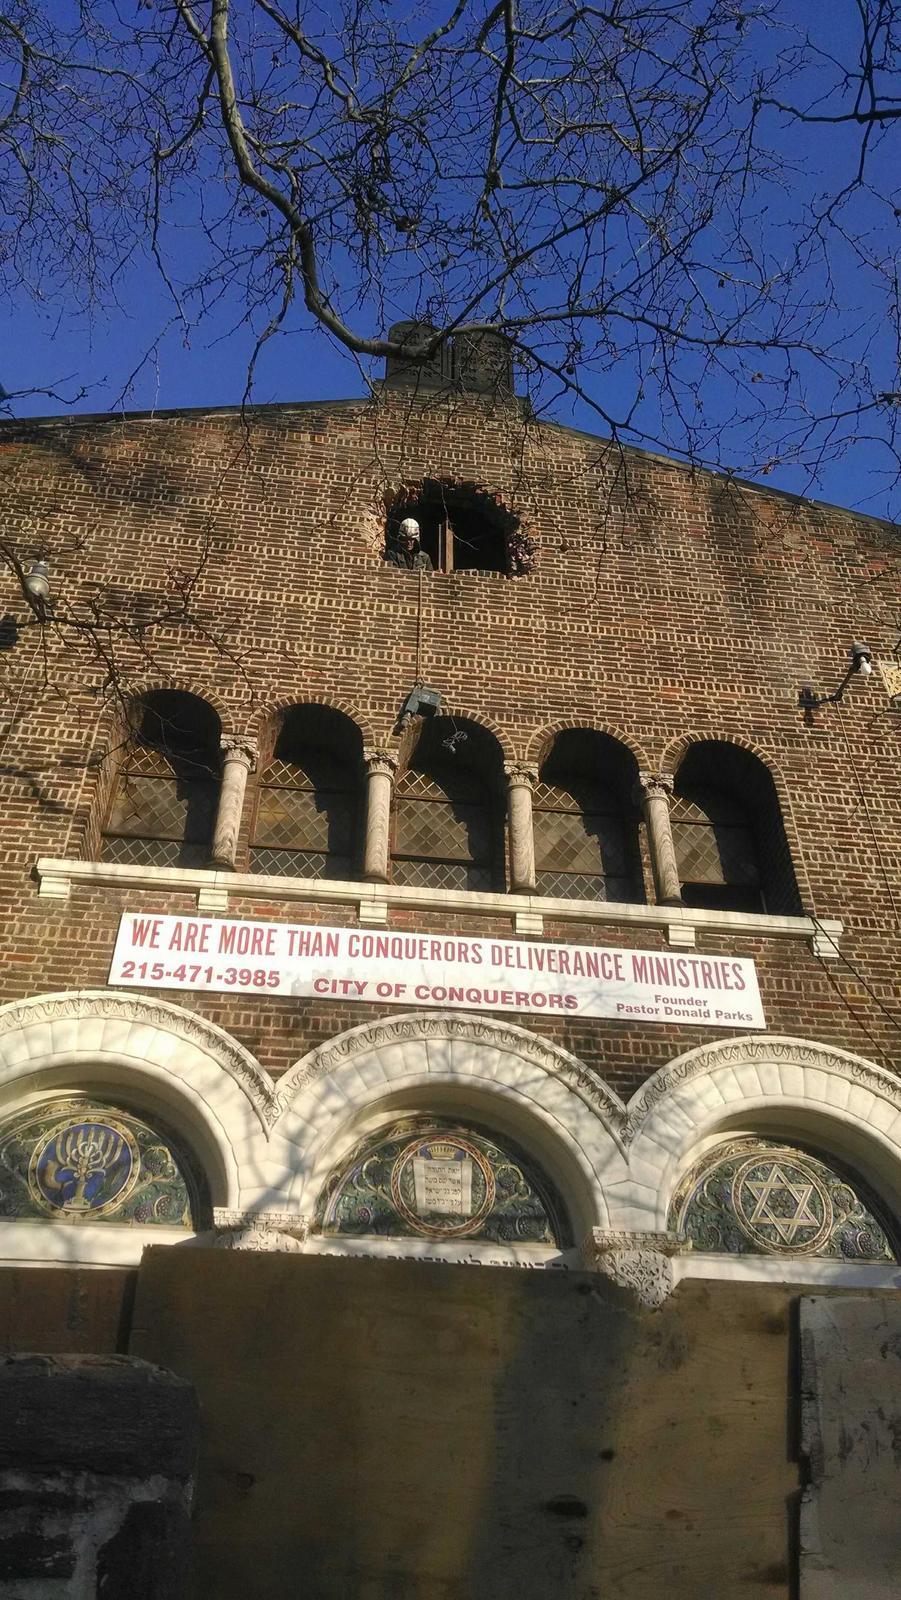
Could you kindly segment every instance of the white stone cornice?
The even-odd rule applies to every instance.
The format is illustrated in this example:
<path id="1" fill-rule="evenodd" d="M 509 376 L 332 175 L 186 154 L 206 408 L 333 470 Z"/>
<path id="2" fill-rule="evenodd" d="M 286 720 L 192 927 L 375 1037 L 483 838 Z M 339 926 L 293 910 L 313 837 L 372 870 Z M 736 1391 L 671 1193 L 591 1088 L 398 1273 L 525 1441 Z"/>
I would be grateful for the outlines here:
<path id="1" fill-rule="evenodd" d="M 837 919 L 730 912 L 675 906 L 551 898 L 523 893 L 486 893 L 347 880 L 313 880 L 190 868 L 141 866 L 117 863 L 41 858 L 34 865 L 41 898 L 68 899 L 73 886 L 173 892 L 196 895 L 199 908 L 227 912 L 233 899 L 297 905 L 355 905 L 361 926 L 384 925 L 388 910 L 464 913 L 473 917 L 508 918 L 519 932 L 540 938 L 545 920 L 603 927 L 664 931 L 675 947 L 691 946 L 698 935 L 807 940 L 821 957 L 838 959 L 843 923 Z"/>

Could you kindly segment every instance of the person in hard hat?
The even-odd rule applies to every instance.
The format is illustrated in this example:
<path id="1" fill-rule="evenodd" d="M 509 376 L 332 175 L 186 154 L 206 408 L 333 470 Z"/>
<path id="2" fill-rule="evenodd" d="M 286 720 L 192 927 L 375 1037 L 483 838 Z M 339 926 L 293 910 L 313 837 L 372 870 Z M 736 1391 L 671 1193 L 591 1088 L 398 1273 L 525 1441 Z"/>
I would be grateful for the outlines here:
<path id="1" fill-rule="evenodd" d="M 428 554 L 421 549 L 419 525 L 415 518 L 407 517 L 401 523 L 394 538 L 387 543 L 384 558 L 386 563 L 409 570 L 432 570 L 432 562 Z"/>

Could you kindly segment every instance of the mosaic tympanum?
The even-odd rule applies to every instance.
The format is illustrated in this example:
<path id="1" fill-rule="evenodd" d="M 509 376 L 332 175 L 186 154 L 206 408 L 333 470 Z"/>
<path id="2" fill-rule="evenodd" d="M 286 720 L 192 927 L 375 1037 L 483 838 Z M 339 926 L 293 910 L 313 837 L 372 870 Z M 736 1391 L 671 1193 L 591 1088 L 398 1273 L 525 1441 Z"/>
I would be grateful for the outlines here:
<path id="1" fill-rule="evenodd" d="M 67 1097 L 45 1102 L 17 1115 L 0 1130 L 0 1216 L 8 1218 L 40 1218 L 71 1222 L 105 1222 L 192 1227 L 196 1224 L 199 1202 L 198 1189 L 187 1161 L 170 1138 L 130 1112 L 81 1097 Z"/>
<path id="2" fill-rule="evenodd" d="M 318 1205 L 317 1224 L 322 1233 L 388 1237 L 406 1235 L 438 1240 L 471 1239 L 497 1243 L 563 1245 L 569 1240 L 563 1207 L 545 1176 L 519 1151 L 474 1128 L 439 1118 L 411 1117 L 395 1123 L 366 1140 L 329 1178 Z"/>
<path id="3" fill-rule="evenodd" d="M 669 1225 L 685 1233 L 696 1250 L 712 1253 L 802 1255 L 857 1262 L 895 1261 L 896 1255 L 886 1224 L 878 1219 L 872 1200 L 864 1198 L 860 1183 L 806 1150 L 773 1141 L 744 1137 L 716 1146 L 684 1179 L 674 1199 Z"/>

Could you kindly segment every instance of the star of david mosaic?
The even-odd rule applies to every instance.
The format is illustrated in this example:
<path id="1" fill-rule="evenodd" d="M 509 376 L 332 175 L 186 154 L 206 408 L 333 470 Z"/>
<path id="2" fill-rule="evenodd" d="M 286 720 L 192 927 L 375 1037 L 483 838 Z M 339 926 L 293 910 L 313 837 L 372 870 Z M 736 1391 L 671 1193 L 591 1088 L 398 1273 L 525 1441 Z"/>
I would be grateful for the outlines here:
<path id="1" fill-rule="evenodd" d="M 762 1138 L 742 1136 L 713 1147 L 682 1180 L 670 1211 L 670 1227 L 684 1232 L 696 1251 L 714 1254 L 749 1254 L 814 1255 L 840 1261 L 892 1262 L 899 1256 L 887 1218 L 882 1221 L 878 1205 L 858 1192 L 858 1181 L 847 1172 L 836 1170 L 813 1152 Z"/>
<path id="2" fill-rule="evenodd" d="M 773 1252 L 812 1253 L 822 1246 L 833 1228 L 833 1209 L 828 1193 L 814 1171 L 790 1152 L 779 1152 L 769 1159 L 754 1158 L 743 1163 L 735 1173 L 732 1185 L 732 1202 L 736 1218 L 750 1239 L 760 1247 Z"/>

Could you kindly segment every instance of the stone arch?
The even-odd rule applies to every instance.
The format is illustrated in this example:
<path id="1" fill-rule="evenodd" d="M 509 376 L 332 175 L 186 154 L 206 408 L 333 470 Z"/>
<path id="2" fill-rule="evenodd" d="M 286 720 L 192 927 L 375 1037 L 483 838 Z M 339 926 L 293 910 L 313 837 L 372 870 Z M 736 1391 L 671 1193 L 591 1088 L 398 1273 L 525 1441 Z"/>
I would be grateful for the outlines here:
<path id="1" fill-rule="evenodd" d="M 443 718 L 473 723 L 482 728 L 495 739 L 500 748 L 504 762 L 516 760 L 510 735 L 496 720 L 483 712 L 470 709 L 457 702 L 450 702 L 443 698 L 440 714 Z"/>
<path id="2" fill-rule="evenodd" d="M 804 1039 L 777 1036 L 740 1038 L 706 1045 L 685 1054 L 660 1070 L 633 1098 L 628 1107 L 629 1183 L 615 1198 L 623 1226 L 665 1230 L 671 1201 L 680 1179 L 711 1144 L 728 1131 L 760 1132 L 809 1142 L 852 1167 L 897 1218 L 901 1218 L 901 1083 L 875 1064 L 840 1049 Z"/>
<path id="3" fill-rule="evenodd" d="M 588 717 L 572 715 L 543 725 L 530 736 L 523 759 L 526 764 L 538 767 L 545 760 L 557 735 L 571 730 L 582 729 L 601 734 L 621 745 L 633 755 L 641 771 L 650 770 L 650 764 L 646 751 L 622 728 Z"/>
<path id="4" fill-rule="evenodd" d="M 275 741 L 281 720 L 286 712 L 301 706 L 320 706 L 344 716 L 359 729 L 364 745 L 369 746 L 379 743 L 371 722 L 356 705 L 341 696 L 323 692 L 299 690 L 297 692 L 284 694 L 276 698 L 258 720 L 254 732 L 262 753 Z"/>
<path id="5" fill-rule="evenodd" d="M 158 677 L 154 676 L 129 680 L 127 691 L 122 696 L 122 700 L 133 703 L 150 694 L 166 691 L 185 693 L 205 702 L 217 715 L 224 731 L 232 731 L 234 723 L 235 711 L 230 701 L 220 693 L 214 684 L 206 680 L 190 680 L 182 674 Z M 119 708 L 118 714 L 120 721 L 124 713 Z"/>
<path id="6" fill-rule="evenodd" d="M 312 1215 L 325 1178 L 365 1131 L 400 1107 L 466 1116 L 511 1137 L 543 1167 L 562 1195 L 577 1241 L 595 1227 L 608 1227 L 607 1186 L 623 1182 L 626 1169 L 620 1135 L 625 1111 L 617 1097 L 572 1055 L 514 1024 L 451 1013 L 432 1012 L 387 1018 L 355 1028 L 311 1052 L 290 1069 L 277 1086 L 280 1114 L 270 1149 L 272 1190 L 284 1189 L 289 1209 Z"/>
<path id="7" fill-rule="evenodd" d="M 259 1153 L 276 1113 L 271 1084 L 253 1056 L 218 1026 L 169 1002 L 113 992 L 89 990 L 43 995 L 9 1003 L 0 1009 L 0 1110 L 7 1111 L 40 1099 L 50 1090 L 83 1088 L 126 1099 L 138 1111 L 160 1115 L 190 1149 L 205 1174 L 213 1206 L 239 1207 L 249 1189 L 258 1189 Z"/>

